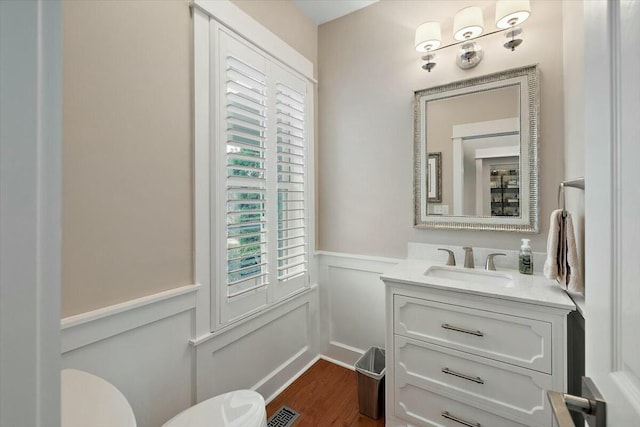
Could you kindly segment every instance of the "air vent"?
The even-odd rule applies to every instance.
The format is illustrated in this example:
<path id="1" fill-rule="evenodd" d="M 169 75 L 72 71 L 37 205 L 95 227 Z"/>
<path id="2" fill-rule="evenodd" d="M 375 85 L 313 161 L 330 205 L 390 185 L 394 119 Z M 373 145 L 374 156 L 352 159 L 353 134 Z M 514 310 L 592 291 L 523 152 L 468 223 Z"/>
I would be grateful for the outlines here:
<path id="1" fill-rule="evenodd" d="M 299 416 L 299 413 L 286 406 L 283 406 L 275 413 L 269 418 L 268 423 L 268 427 L 288 427 L 292 426 L 295 421 Z"/>

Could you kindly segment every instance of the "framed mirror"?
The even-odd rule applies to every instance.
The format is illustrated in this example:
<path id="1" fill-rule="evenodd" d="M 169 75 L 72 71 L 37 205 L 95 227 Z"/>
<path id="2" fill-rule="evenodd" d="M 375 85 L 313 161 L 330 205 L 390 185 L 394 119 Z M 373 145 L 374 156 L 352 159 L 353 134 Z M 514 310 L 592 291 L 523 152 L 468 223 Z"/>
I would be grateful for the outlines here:
<path id="1" fill-rule="evenodd" d="M 533 65 L 426 89 L 415 92 L 414 117 L 414 172 L 415 228 L 425 228 L 510 231 L 538 233 L 538 143 L 539 91 L 537 66 Z"/>

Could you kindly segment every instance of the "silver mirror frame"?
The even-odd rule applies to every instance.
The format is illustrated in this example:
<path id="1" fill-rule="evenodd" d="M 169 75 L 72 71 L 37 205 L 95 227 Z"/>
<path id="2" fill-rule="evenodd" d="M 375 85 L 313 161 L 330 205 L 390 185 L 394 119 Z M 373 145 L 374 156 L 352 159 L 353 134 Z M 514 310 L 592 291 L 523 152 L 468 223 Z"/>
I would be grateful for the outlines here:
<path id="1" fill-rule="evenodd" d="M 503 231 L 525 233 L 539 233 L 538 136 L 539 114 L 539 74 L 537 65 L 530 65 L 496 73 L 416 91 L 414 95 L 414 227 L 421 229 L 440 229 L 490 231 Z M 529 140 L 524 143 L 521 140 L 521 154 L 525 144 L 528 151 L 529 207 L 528 220 L 524 223 L 517 224 L 501 223 L 501 219 L 496 217 L 494 221 L 485 222 L 474 220 L 487 217 L 462 216 L 450 216 L 436 217 L 432 220 L 422 221 L 421 210 L 422 204 L 427 202 L 422 199 L 421 183 L 422 163 L 422 135 L 420 98 L 426 96 L 464 89 L 469 89 L 469 93 L 473 93 L 473 87 L 485 84 L 518 77 L 526 77 L 528 87 L 526 88 L 528 111 L 528 130 Z"/>

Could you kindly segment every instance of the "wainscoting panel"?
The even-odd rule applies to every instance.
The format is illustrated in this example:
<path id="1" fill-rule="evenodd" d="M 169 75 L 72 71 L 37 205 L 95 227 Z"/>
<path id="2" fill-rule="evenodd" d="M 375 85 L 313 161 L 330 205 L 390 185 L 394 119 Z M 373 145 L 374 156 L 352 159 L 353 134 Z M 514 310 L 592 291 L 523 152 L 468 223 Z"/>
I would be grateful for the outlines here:
<path id="1" fill-rule="evenodd" d="M 255 389 L 269 401 L 307 369 L 318 357 L 318 285 L 280 303 L 268 310 L 225 330 L 195 338 L 196 300 L 200 285 L 191 285 L 71 317 L 62 320 L 62 368 L 75 368 L 95 374 L 114 384 L 125 396 L 133 408 L 139 427 L 158 427 L 183 410 L 202 400 L 227 391 L 243 388 Z"/>
<path id="2" fill-rule="evenodd" d="M 158 427 L 176 414 L 190 406 L 195 398 L 192 385 L 193 354 L 194 350 L 189 343 L 193 325 L 195 310 L 191 309 L 129 330 L 92 343 L 62 354 L 62 368 L 74 368 L 92 373 L 109 381 L 121 391 L 131 404 L 139 427 Z"/>
<path id="3" fill-rule="evenodd" d="M 188 285 L 121 303 L 62 319 L 61 324 L 61 352 L 64 353 L 154 322 L 194 308 L 196 301 L 196 293 L 201 289 L 201 285 Z"/>
<path id="4" fill-rule="evenodd" d="M 308 365 L 317 359 L 317 346 L 314 338 L 317 334 L 317 292 L 313 290 L 306 295 L 299 297 L 276 309 L 266 313 L 253 321 L 224 333 L 212 339 L 197 344 L 197 400 L 200 401 L 225 392 L 237 389 L 253 389 L 261 393 L 269 401 L 308 367 Z"/>
<path id="5" fill-rule="evenodd" d="M 244 388 L 255 389 L 269 402 L 320 357 L 350 368 L 368 346 L 384 346 L 385 329 L 384 308 L 384 284 L 378 277 L 400 261 L 393 259 L 321 252 L 316 255 L 319 277 L 318 285 L 230 328 L 199 337 L 195 336 L 195 304 L 200 285 L 180 288 L 62 320 L 62 368 L 74 368 L 88 371 L 106 379 L 122 391 L 133 407 L 139 427 L 158 427 L 181 411 L 198 402 L 227 391 Z"/>
<path id="6" fill-rule="evenodd" d="M 385 299 L 384 284 L 378 276 L 396 265 L 400 261 L 395 259 L 323 252 L 317 252 L 317 258 L 320 276 L 321 304 L 321 345 L 322 357 L 345 366 L 352 366 L 360 355 L 370 346 L 385 346 Z"/>

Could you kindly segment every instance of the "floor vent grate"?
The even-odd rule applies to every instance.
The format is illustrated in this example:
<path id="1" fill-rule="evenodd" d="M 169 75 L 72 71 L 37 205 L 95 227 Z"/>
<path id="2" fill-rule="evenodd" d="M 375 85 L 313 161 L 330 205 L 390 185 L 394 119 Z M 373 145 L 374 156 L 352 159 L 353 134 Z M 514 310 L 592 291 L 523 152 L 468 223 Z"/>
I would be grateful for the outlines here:
<path id="1" fill-rule="evenodd" d="M 268 427 L 288 427 L 292 426 L 295 421 L 299 416 L 299 413 L 288 407 L 283 406 L 270 417 L 268 421 Z"/>

